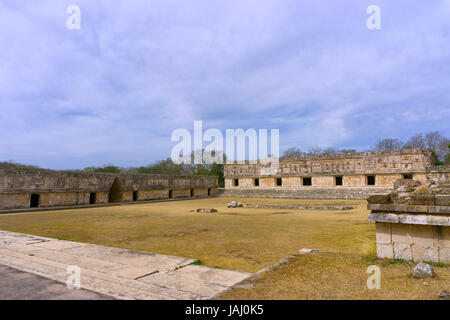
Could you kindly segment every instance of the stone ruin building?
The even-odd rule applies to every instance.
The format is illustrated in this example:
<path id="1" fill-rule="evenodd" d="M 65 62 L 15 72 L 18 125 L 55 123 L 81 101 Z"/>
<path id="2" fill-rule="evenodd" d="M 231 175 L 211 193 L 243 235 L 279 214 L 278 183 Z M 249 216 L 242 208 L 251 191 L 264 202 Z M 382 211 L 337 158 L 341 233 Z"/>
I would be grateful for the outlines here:
<path id="1" fill-rule="evenodd" d="M 381 258 L 394 258 L 408 260 L 439 262 L 450 262 L 450 166 L 434 166 L 434 158 L 430 152 L 418 149 L 406 149 L 389 152 L 368 152 L 322 156 L 306 156 L 291 160 L 280 160 L 275 172 L 268 170 L 269 165 L 255 161 L 236 162 L 224 165 L 225 188 L 222 195 L 237 197 L 264 197 L 318 199 L 367 199 L 370 212 L 368 220 L 376 223 L 377 256 Z M 64 171 L 40 171 L 36 172 L 0 171 L 0 210 L 4 212 L 19 209 L 46 207 L 66 207 L 150 200 L 207 196 L 218 194 L 218 176 L 187 176 L 135 174 L 84 173 Z"/>
<path id="2" fill-rule="evenodd" d="M 370 194 L 375 192 L 388 191 L 393 188 L 394 182 L 399 179 L 409 179 L 425 183 L 433 179 L 446 179 L 450 170 L 446 167 L 434 167 L 434 158 L 431 152 L 415 149 L 404 149 L 388 152 L 366 152 L 346 154 L 311 156 L 306 156 L 293 160 L 280 160 L 277 172 L 273 174 L 265 174 L 267 165 L 254 161 L 237 162 L 225 165 L 224 173 L 225 179 L 225 194 L 232 196 L 245 196 L 291 198 L 309 198 L 324 199 L 328 198 L 345 199 L 364 199 Z"/>
<path id="3" fill-rule="evenodd" d="M 267 174 L 267 164 L 250 161 L 225 165 L 225 195 L 253 197 L 298 198 L 313 199 L 367 199 L 370 212 L 368 220 L 376 223 L 377 256 L 383 258 L 446 263 L 450 262 L 450 166 L 434 166 L 434 158 L 430 152 L 418 149 L 406 149 L 389 152 L 369 152 L 324 156 L 307 156 L 292 160 L 280 161 L 276 172 Z"/>
<path id="4" fill-rule="evenodd" d="M 178 176 L 174 175 L 134 174 L 86 173 L 59 171 L 40 171 L 36 172 L 6 171 L 0 171 L 0 210 L 45 207 L 72 206 L 88 205 L 174 198 L 208 196 L 217 193 L 218 183 L 218 176 Z"/>

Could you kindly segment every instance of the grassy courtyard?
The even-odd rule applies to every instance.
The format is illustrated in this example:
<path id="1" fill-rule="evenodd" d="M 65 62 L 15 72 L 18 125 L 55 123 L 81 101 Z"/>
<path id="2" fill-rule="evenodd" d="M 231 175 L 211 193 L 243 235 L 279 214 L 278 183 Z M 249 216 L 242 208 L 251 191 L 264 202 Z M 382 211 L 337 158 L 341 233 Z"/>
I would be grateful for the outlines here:
<path id="1" fill-rule="evenodd" d="M 375 258 L 375 235 L 374 224 L 366 221 L 368 213 L 365 201 L 343 200 L 308 200 L 240 199 L 243 203 L 297 205 L 353 205 L 355 209 L 342 211 L 240 208 L 226 208 L 226 204 L 234 199 L 226 198 L 209 198 L 205 199 L 66 210 L 0 215 L 0 229 L 55 238 L 199 259 L 203 265 L 253 273 L 298 252 L 302 248 L 312 248 L 326 252 L 318 255 L 297 256 L 281 267 L 265 273 L 263 277 L 252 281 L 248 288 L 237 288 L 225 294 L 222 298 L 260 299 L 375 298 L 436 298 L 439 289 L 450 289 L 450 272 L 448 267 L 437 268 L 438 278 L 425 282 L 411 278 L 412 264 L 392 264 Z M 367 279 L 366 268 L 373 263 L 382 266 L 383 286 L 390 294 L 382 294 L 380 290 L 367 290 L 365 283 Z M 198 208 L 216 208 L 218 213 L 202 213 L 190 212 Z"/>

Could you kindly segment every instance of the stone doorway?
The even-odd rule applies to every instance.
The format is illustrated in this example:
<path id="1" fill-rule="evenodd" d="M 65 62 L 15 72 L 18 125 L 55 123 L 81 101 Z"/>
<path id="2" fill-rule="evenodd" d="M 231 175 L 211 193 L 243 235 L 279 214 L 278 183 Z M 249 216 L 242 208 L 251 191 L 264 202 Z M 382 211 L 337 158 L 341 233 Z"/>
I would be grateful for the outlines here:
<path id="1" fill-rule="evenodd" d="M 121 185 L 119 179 L 116 177 L 110 188 L 109 193 L 109 202 L 121 202 L 123 197 Z"/>

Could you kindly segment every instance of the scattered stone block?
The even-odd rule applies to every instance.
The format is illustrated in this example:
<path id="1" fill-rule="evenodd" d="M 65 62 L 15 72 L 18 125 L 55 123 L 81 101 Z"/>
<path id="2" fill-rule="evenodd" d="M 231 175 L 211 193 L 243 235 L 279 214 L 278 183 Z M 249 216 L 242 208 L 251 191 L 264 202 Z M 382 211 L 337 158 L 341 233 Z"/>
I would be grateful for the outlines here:
<path id="1" fill-rule="evenodd" d="M 321 251 L 317 250 L 306 248 L 301 249 L 299 250 L 299 254 L 315 254 L 320 252 Z"/>
<path id="2" fill-rule="evenodd" d="M 201 209 L 197 209 L 196 212 L 199 213 L 210 213 L 219 212 L 216 209 L 212 208 L 199 208 Z"/>
<path id="3" fill-rule="evenodd" d="M 238 202 L 232 201 L 226 205 L 228 206 L 226 207 L 230 208 L 243 207 L 243 206 L 242 202 Z"/>
<path id="4" fill-rule="evenodd" d="M 414 273 L 413 274 L 414 278 L 429 278 L 433 277 L 434 273 L 434 270 L 432 266 L 428 264 L 422 262 L 418 264 L 417 264 L 414 269 Z"/>
<path id="5" fill-rule="evenodd" d="M 448 290 L 444 290 L 437 296 L 440 298 L 446 300 L 450 300 L 450 291 Z"/>

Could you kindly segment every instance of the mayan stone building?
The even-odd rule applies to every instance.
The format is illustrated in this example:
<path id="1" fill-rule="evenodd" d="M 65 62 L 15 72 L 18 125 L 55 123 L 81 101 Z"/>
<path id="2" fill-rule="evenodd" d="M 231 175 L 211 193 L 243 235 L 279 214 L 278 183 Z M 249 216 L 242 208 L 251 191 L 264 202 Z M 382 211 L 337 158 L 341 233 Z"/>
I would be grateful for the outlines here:
<path id="1" fill-rule="evenodd" d="M 129 202 L 147 200 L 205 196 L 217 193 L 218 178 L 214 176 L 177 176 L 173 175 L 131 174 L 87 173 L 56 171 L 23 172 L 17 171 L 0 171 L 0 210 L 42 207 L 70 206 L 100 204 L 119 202 Z"/>
<path id="2" fill-rule="evenodd" d="M 364 199 L 370 194 L 376 192 L 389 191 L 393 186 L 395 180 L 402 179 L 412 179 L 418 181 L 425 182 L 435 178 L 440 179 L 448 178 L 449 170 L 433 166 L 434 158 L 430 152 L 418 149 L 404 149 L 388 152 L 367 152 L 321 156 L 306 156 L 293 160 L 280 160 L 278 168 L 275 173 L 266 174 L 268 165 L 262 164 L 258 161 L 237 162 L 225 165 L 224 173 L 225 179 L 225 195 L 236 196 L 246 196 L 292 198 L 319 198 Z"/>

